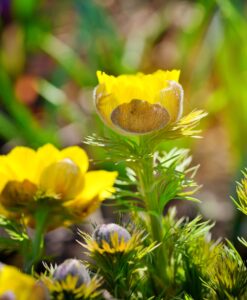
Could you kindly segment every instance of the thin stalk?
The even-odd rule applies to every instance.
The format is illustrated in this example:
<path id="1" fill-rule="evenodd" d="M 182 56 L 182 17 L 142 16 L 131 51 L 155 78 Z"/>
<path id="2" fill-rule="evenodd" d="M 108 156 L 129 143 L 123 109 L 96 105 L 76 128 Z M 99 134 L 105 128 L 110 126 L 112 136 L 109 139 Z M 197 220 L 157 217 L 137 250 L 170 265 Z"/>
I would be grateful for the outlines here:
<path id="1" fill-rule="evenodd" d="M 151 228 L 152 239 L 161 245 L 156 249 L 155 254 L 154 262 L 158 275 L 157 277 L 160 278 L 163 284 L 168 281 L 167 268 L 167 258 L 165 249 L 165 245 L 163 243 L 164 232 L 162 223 L 163 217 L 159 210 L 159 202 L 158 193 L 157 189 L 154 184 L 155 180 L 154 176 L 153 157 L 150 152 L 145 142 L 145 137 L 140 137 L 140 149 L 150 155 L 139 161 L 139 166 L 137 172 L 138 177 L 139 181 L 139 185 L 140 191 L 144 199 L 146 205 L 147 211 L 149 217 Z"/>
<path id="2" fill-rule="evenodd" d="M 37 210 L 37 212 L 35 216 L 36 226 L 34 237 L 31 242 L 30 246 L 31 246 L 30 252 L 27 254 L 24 265 L 24 271 L 29 274 L 31 274 L 32 270 L 36 263 L 38 263 L 42 257 L 43 252 L 44 248 L 44 242 L 45 230 L 47 225 L 47 221 L 49 213 L 49 209 L 43 207 L 39 210 Z"/>

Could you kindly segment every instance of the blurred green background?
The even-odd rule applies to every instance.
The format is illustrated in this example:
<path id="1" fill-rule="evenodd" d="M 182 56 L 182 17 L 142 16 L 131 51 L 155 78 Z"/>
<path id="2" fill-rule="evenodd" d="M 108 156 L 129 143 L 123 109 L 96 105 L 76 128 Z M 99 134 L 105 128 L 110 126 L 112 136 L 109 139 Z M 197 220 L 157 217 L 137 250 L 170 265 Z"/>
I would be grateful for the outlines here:
<path id="1" fill-rule="evenodd" d="M 0 152 L 5 153 L 15 145 L 24 144 L 35 148 L 45 143 L 50 142 L 60 147 L 75 144 L 81 144 L 84 136 L 94 133 L 102 134 L 105 130 L 103 125 L 95 113 L 92 96 L 93 88 L 97 83 L 95 72 L 101 70 L 115 75 L 140 71 L 148 73 L 160 69 L 181 69 L 181 82 L 185 91 L 185 112 L 199 107 L 209 112 L 209 116 L 201 123 L 203 140 L 184 139 L 179 141 L 164 143 L 164 148 L 169 149 L 174 146 L 191 148 L 195 164 L 201 164 L 196 180 L 203 186 L 198 194 L 203 203 L 195 205 L 177 201 L 179 214 L 194 216 L 199 212 L 218 223 L 214 231 L 215 237 L 226 236 L 234 240 L 239 235 L 246 236 L 246 222 L 232 205 L 229 195 L 234 195 L 235 183 L 241 176 L 240 170 L 247 166 L 247 2 L 243 0 L 201 0 L 195 1 L 169 0 L 123 0 L 0 0 Z M 89 155 L 95 159 L 103 158 L 104 154 L 98 149 L 87 148 Z M 107 169 L 115 168 L 110 164 L 104 164 Z"/>

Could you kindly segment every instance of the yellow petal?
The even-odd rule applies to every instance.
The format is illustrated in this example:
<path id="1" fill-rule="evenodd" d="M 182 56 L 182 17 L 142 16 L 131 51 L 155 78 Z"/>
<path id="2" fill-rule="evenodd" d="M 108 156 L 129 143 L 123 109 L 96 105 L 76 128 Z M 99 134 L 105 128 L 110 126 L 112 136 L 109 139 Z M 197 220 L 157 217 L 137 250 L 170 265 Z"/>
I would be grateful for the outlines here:
<path id="1" fill-rule="evenodd" d="M 82 173 L 85 173 L 87 171 L 89 163 L 87 154 L 86 153 L 83 149 L 77 146 L 74 146 L 63 149 L 60 153 L 59 156 L 60 159 L 65 159 L 67 158 L 72 160 L 80 169 Z"/>
<path id="2" fill-rule="evenodd" d="M 110 172 L 102 170 L 98 171 L 93 171 L 86 173 L 85 178 L 85 183 L 84 188 L 75 200 L 65 203 L 65 205 L 71 212 L 73 214 L 78 218 L 84 218 L 96 209 L 97 209 L 100 204 L 105 198 L 110 197 L 114 190 L 113 186 L 116 178 L 118 174 L 117 172 Z"/>
<path id="3" fill-rule="evenodd" d="M 106 123 L 109 127 L 113 127 L 113 124 L 111 118 L 111 114 L 113 111 L 118 105 L 118 103 L 112 94 L 107 94 L 105 91 L 105 85 L 101 84 L 103 85 L 98 85 L 95 89 L 94 94 L 95 106 L 99 115 L 102 119 L 102 121 Z"/>
<path id="4" fill-rule="evenodd" d="M 11 176 L 11 174 L 6 172 L 3 172 L 3 170 L 1 170 L 2 168 L 0 168 L 0 194 L 1 193 L 5 186 L 8 181 L 12 180 L 16 180 L 16 176 Z M 2 167 L 2 165 L 0 161 L 0 166 Z"/>
<path id="5" fill-rule="evenodd" d="M 36 166 L 36 155 L 35 151 L 31 149 L 26 147 L 18 146 L 13 149 L 6 157 L 7 158 L 9 167 L 12 172 L 15 176 L 15 179 L 19 181 L 24 181 L 22 180 L 27 179 L 32 182 L 33 182 L 34 178 L 35 178 Z"/>
<path id="6" fill-rule="evenodd" d="M 56 147 L 51 144 L 45 144 L 45 145 L 39 148 L 38 149 L 36 154 L 37 158 L 36 174 L 37 176 L 34 183 L 39 182 L 41 174 L 42 174 L 43 170 L 53 163 L 59 160 L 59 151 Z"/>
<path id="7" fill-rule="evenodd" d="M 100 86 L 104 86 L 104 94 L 102 91 L 98 91 L 98 95 L 110 96 L 115 99 L 115 105 L 117 105 L 130 102 L 133 99 L 137 99 L 144 100 L 150 103 L 154 103 L 156 96 L 160 90 L 164 89 L 168 84 L 168 80 L 178 81 L 180 71 L 175 70 L 169 71 L 158 70 L 152 74 L 145 74 L 139 73 L 135 75 L 121 75 L 116 77 L 108 75 L 103 72 L 98 71 L 97 74 Z"/>
<path id="8" fill-rule="evenodd" d="M 85 174 L 85 183 L 84 187 L 82 191 L 78 197 L 82 199 L 84 203 L 97 196 L 99 196 L 100 200 L 103 200 L 106 196 L 110 196 L 113 190 L 112 189 L 113 186 L 116 178 L 118 174 L 117 172 L 110 172 L 102 170 L 98 170 L 100 171 L 91 171 Z"/>
<path id="9" fill-rule="evenodd" d="M 16 175 L 16 170 L 13 170 L 8 161 L 8 159 L 7 155 L 0 155 L 0 172 L 1 176 L 0 177 L 0 182 L 2 179 L 2 177 L 6 176 L 13 179 L 16 179 L 17 173 Z M 1 182 L 0 185 L 1 187 Z"/>
<path id="10" fill-rule="evenodd" d="M 168 112 L 170 116 L 170 122 L 174 122 L 180 119 L 182 115 L 183 111 L 183 90 L 182 86 L 178 83 L 174 81 L 169 81 L 168 83 L 169 85 L 165 88 L 161 90 L 158 96 L 156 101 L 164 106 L 164 107 Z"/>
<path id="11" fill-rule="evenodd" d="M 15 295 L 15 299 L 22 300 L 35 299 L 39 300 L 40 299 L 45 299 L 43 298 L 39 298 L 34 292 L 35 284 L 35 280 L 30 276 L 23 274 L 13 267 L 5 265 L 3 265 L 0 270 L 0 297 L 4 295 L 4 293 L 11 292 Z"/>

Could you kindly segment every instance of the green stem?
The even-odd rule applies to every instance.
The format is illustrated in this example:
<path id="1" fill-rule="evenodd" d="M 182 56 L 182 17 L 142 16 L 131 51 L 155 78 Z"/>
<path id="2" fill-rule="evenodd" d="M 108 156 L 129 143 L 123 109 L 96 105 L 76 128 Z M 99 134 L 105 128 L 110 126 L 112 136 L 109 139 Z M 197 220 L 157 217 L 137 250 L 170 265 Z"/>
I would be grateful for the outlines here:
<path id="1" fill-rule="evenodd" d="M 43 207 L 39 209 L 38 209 L 35 215 L 36 227 L 34 237 L 30 244 L 31 248 L 30 250 L 31 250 L 26 256 L 25 262 L 24 265 L 24 271 L 29 274 L 31 274 L 32 270 L 33 267 L 39 262 L 42 257 L 43 252 L 44 248 L 44 242 L 45 230 L 47 225 L 47 221 L 49 213 L 49 209 Z"/>
<path id="2" fill-rule="evenodd" d="M 159 198 L 157 189 L 154 185 L 155 180 L 154 176 L 153 157 L 151 151 L 149 151 L 148 147 L 145 143 L 145 137 L 140 137 L 140 149 L 146 152 L 144 155 L 145 158 L 140 160 L 139 165 L 139 170 L 137 170 L 138 178 L 139 178 L 140 190 L 144 198 L 150 222 L 151 228 L 150 227 L 153 240 L 160 243 L 160 247 L 157 248 L 155 252 L 155 260 L 154 258 L 155 269 L 157 272 L 157 276 L 160 280 L 162 285 L 166 283 L 168 279 L 167 270 L 167 257 L 165 249 L 165 245 L 163 244 L 164 232 L 162 222 L 164 215 L 160 214 L 159 205 Z M 146 154 L 150 154 L 146 158 Z"/>

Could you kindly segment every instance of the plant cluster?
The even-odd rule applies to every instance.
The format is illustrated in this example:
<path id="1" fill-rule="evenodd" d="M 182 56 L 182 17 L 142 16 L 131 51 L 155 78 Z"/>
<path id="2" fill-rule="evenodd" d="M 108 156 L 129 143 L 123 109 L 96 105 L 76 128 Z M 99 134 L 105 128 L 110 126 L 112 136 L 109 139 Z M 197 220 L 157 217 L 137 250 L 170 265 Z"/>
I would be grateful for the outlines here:
<path id="1" fill-rule="evenodd" d="M 29 275 L 22 273 L 13 267 L 1 265 L 0 272 L 0 300 L 13 299 L 28 300 L 32 294 L 33 299 L 88 299 L 142 300 L 151 299 L 176 300 L 247 299 L 247 269 L 240 255 L 229 241 L 212 241 L 210 231 L 214 225 L 209 221 L 204 221 L 200 215 L 191 221 L 187 217 L 177 218 L 175 208 L 167 209 L 167 205 L 174 199 L 180 199 L 199 202 L 194 195 L 199 187 L 193 178 L 198 168 L 190 166 L 192 159 L 187 149 L 173 149 L 168 152 L 160 151 L 159 146 L 164 139 L 175 139 L 182 136 L 197 136 L 198 132 L 194 128 L 205 114 L 201 111 L 194 111 L 183 117 L 183 88 L 178 82 L 179 71 L 158 71 L 152 74 L 122 75 L 118 77 L 109 76 L 104 73 L 98 72 L 99 84 L 95 91 L 95 101 L 98 112 L 105 123 L 120 134 L 112 133 L 107 137 L 90 136 L 84 141 L 88 144 L 109 149 L 107 159 L 117 163 L 124 162 L 126 166 L 126 177 L 117 179 L 113 188 L 117 173 L 104 171 L 87 171 L 88 165 L 87 156 L 83 150 L 77 147 L 71 147 L 60 151 L 50 145 L 46 145 L 35 151 L 25 147 L 17 147 L 7 155 L 0 157 L 1 184 L 0 193 L 0 223 L 8 235 L 0 240 L 2 247 L 19 248 L 23 257 L 23 271 Z M 61 225 L 66 226 L 81 221 L 94 210 L 105 198 L 109 198 L 119 211 L 128 215 L 128 221 L 121 224 L 110 223 L 96 226 L 92 234 L 79 231 L 79 242 L 88 259 L 84 261 L 69 258 L 59 265 L 44 263 L 46 271 L 41 274 L 35 272 L 36 263 L 44 258 L 44 233 Z M 244 178 L 237 186 L 238 200 L 234 200 L 240 210 L 247 214 L 247 178 L 244 172 Z M 35 229 L 34 237 L 30 236 L 28 226 Z M 240 239 L 246 247 L 247 243 L 244 239 Z"/>

